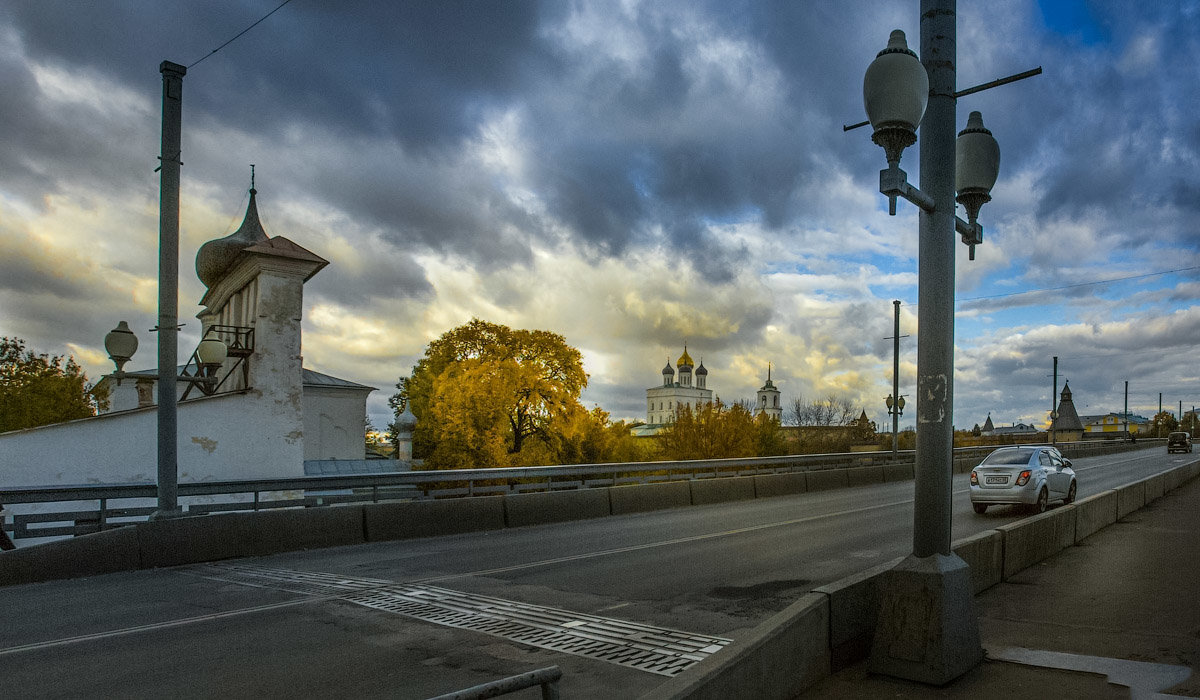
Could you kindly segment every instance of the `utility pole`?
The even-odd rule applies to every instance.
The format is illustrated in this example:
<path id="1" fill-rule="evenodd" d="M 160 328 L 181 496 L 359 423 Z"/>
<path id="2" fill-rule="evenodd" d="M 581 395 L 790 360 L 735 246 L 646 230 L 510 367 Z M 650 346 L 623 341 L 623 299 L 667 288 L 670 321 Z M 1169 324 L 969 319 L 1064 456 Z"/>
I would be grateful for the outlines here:
<path id="1" fill-rule="evenodd" d="M 894 341 L 893 354 L 893 391 L 889 399 L 887 407 L 892 419 L 892 451 L 894 457 L 898 452 L 898 419 L 902 412 L 904 404 L 903 399 L 898 390 L 898 365 L 899 343 L 901 337 L 909 337 L 900 335 L 900 300 L 893 300 L 894 310 L 894 332 L 892 337 Z"/>
<path id="2" fill-rule="evenodd" d="M 1129 422 L 1128 399 L 1128 380 L 1125 380 L 1124 385 L 1124 425 L 1125 439 L 1127 440 L 1131 437 L 1129 431 Z"/>
<path id="3" fill-rule="evenodd" d="M 1053 356 L 1053 384 L 1051 400 L 1052 401 L 1050 416 L 1051 420 L 1050 429 L 1050 441 L 1052 445 L 1056 444 L 1057 399 L 1058 395 L 1057 386 L 1058 362 L 1058 356 Z"/>
<path id="4" fill-rule="evenodd" d="M 182 79 L 186 73 L 186 67 L 164 60 L 159 66 L 163 80 L 160 176 L 159 303 L 158 325 L 157 438 L 157 454 L 158 510 L 150 517 L 161 518 L 178 516 L 177 414 L 178 283 Z"/>

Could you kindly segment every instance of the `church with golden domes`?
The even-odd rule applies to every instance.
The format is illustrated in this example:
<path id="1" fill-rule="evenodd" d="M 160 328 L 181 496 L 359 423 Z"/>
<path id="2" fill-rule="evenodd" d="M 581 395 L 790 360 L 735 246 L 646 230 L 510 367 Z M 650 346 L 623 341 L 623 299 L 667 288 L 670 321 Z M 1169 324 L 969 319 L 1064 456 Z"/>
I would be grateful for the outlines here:
<path id="1" fill-rule="evenodd" d="M 685 345 L 683 353 L 673 368 L 669 360 L 662 371 L 662 385 L 647 389 L 647 424 L 652 426 L 665 425 L 674 422 L 679 411 L 686 407 L 696 413 L 713 400 L 713 391 L 706 386 L 708 371 L 701 362 L 698 367 L 694 365 Z"/>

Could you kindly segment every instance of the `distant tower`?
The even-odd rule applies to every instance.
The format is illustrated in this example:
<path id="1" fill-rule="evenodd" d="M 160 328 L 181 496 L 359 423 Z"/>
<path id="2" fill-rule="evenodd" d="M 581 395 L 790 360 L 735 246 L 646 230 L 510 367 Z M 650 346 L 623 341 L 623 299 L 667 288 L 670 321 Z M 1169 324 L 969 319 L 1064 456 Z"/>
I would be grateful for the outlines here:
<path id="1" fill-rule="evenodd" d="M 1059 440 L 1066 441 L 1080 440 L 1084 431 L 1083 425 L 1073 404 L 1072 393 L 1069 388 L 1069 382 L 1065 382 L 1060 395 L 1060 400 L 1057 412 L 1057 416 L 1052 422 L 1052 429 Z"/>
<path id="2" fill-rule="evenodd" d="M 994 425 L 989 412 L 985 423 L 981 429 L 981 434 L 987 436 L 993 435 L 995 431 Z"/>
<path id="3" fill-rule="evenodd" d="M 765 414 L 769 417 L 778 421 L 782 420 L 782 407 L 780 401 L 780 392 L 773 383 L 771 377 L 771 365 L 768 363 L 768 376 L 763 387 L 758 390 L 755 415 L 761 414 Z"/>
<path id="4" fill-rule="evenodd" d="M 696 367 L 695 373 L 696 389 L 706 389 L 706 382 L 708 371 L 703 364 L 703 358 L 697 368 Z"/>

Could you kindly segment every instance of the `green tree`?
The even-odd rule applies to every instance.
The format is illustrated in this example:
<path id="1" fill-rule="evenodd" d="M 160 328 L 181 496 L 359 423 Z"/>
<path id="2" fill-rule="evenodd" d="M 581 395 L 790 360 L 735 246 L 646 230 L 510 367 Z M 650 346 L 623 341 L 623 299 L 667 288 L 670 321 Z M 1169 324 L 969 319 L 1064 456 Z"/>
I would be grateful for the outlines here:
<path id="1" fill-rule="evenodd" d="M 1152 418 L 1151 427 L 1152 434 L 1156 437 L 1166 437 L 1167 434 L 1177 429 L 1179 424 L 1173 413 L 1169 411 L 1161 411 Z"/>
<path id="2" fill-rule="evenodd" d="M 414 457 L 426 459 L 429 466 L 439 468 L 498 466 L 556 454 L 562 449 L 563 430 L 576 412 L 584 412 L 578 400 L 589 379 L 583 370 L 581 354 L 560 335 L 542 330 L 517 330 L 477 319 L 450 330 L 431 343 L 409 377 L 400 381 L 390 403 L 398 416 L 406 404 L 419 421 L 413 435 Z M 521 456 L 531 440 L 538 443 L 532 451 Z"/>
<path id="3" fill-rule="evenodd" d="M 86 375 L 72 357 L 51 356 L 27 350 L 24 341 L 18 338 L 0 337 L 0 432 L 21 429 L 92 416 L 99 410 L 107 407 L 107 394 L 100 395 L 88 381 Z"/>

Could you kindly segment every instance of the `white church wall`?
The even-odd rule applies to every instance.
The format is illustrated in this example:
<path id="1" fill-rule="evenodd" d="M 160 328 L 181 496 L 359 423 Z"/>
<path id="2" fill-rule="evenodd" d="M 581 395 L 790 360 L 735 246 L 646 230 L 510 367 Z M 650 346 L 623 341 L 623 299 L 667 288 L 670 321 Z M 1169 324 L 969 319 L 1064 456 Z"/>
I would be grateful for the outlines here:
<path id="1" fill-rule="evenodd" d="M 157 476 L 157 410 L 152 407 L 0 434 L 0 484 L 7 486 L 38 486 L 101 483 L 154 482 Z M 253 478 L 283 478 L 303 476 L 303 436 L 292 417 L 271 411 L 262 397 L 250 393 L 213 396 L 179 404 L 178 429 L 177 455 L 180 483 Z"/>

